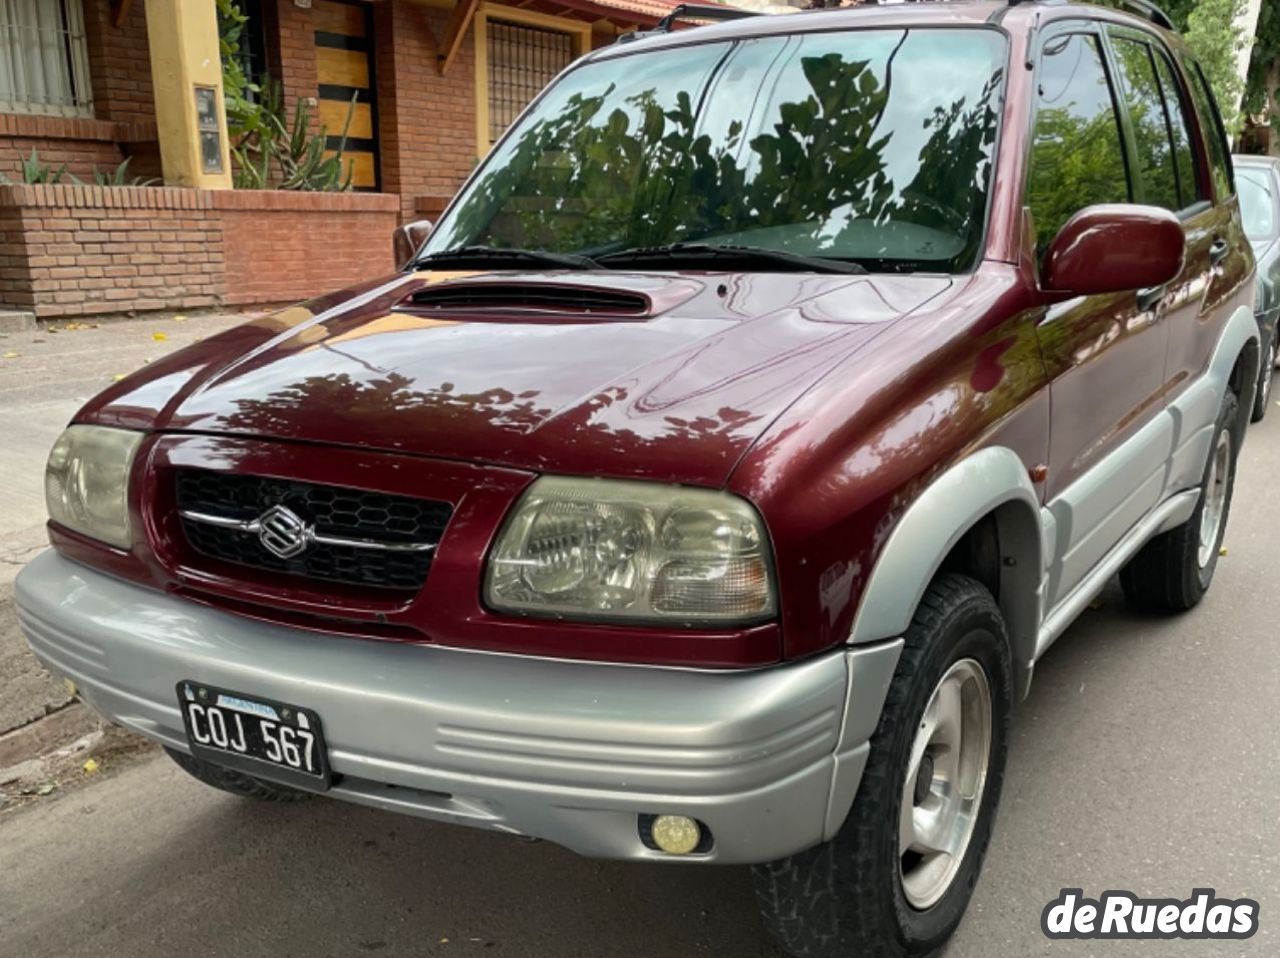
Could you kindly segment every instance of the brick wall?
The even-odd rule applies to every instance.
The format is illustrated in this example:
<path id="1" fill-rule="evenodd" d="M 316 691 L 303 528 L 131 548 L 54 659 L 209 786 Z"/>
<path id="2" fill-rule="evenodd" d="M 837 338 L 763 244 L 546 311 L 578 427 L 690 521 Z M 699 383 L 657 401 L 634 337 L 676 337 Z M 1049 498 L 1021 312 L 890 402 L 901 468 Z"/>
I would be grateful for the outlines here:
<path id="1" fill-rule="evenodd" d="M 283 100 L 290 123 L 299 98 L 316 98 L 318 90 L 314 31 L 310 10 L 300 8 L 291 0 L 278 0 L 273 4 L 267 0 L 263 4 L 267 43 L 269 72 L 281 83 Z M 311 110 L 312 128 L 316 127 L 315 111 Z"/>
<path id="2" fill-rule="evenodd" d="M 448 11 L 400 1 L 374 7 L 383 177 L 385 191 L 401 194 L 401 218 L 414 219 L 415 197 L 420 194 L 451 195 L 476 165 L 474 26 L 469 29 L 446 75 L 441 76 L 436 65 L 440 39 L 444 36 Z"/>
<path id="3" fill-rule="evenodd" d="M 32 310 L 41 318 L 161 309 L 187 309 L 223 305 L 278 304 L 316 295 L 393 270 L 391 238 L 399 205 L 395 197 L 379 194 L 310 194 L 263 191 L 205 191 L 171 188 L 120 188 L 18 185 L 0 187 L 0 307 Z"/>
<path id="4" fill-rule="evenodd" d="M 21 162 L 35 150 L 40 161 L 56 169 L 65 163 L 69 172 L 81 179 L 92 181 L 93 169 L 112 170 L 126 157 L 131 155 L 130 176 L 160 177 L 160 169 L 143 1 L 132 3 L 119 27 L 110 25 L 110 0 L 83 0 L 87 49 L 93 98 L 94 117 L 77 119 L 29 114 L 0 114 L 0 173 L 12 179 L 20 179 Z"/>
<path id="5" fill-rule="evenodd" d="M 94 102 L 94 111 L 97 118 L 128 123 L 154 122 L 154 105 L 144 3 L 138 0 L 127 5 L 126 13 L 119 26 L 112 26 L 109 0 L 83 0 L 86 40 Z"/>
<path id="6" fill-rule="evenodd" d="M 213 201 L 221 222 L 226 287 L 222 302 L 229 305 L 293 302 L 393 271 L 392 257 L 392 233 L 397 222 L 398 202 L 396 197 L 372 193 L 313 194 L 278 191 L 223 191 L 214 194 Z"/>
<path id="7" fill-rule="evenodd" d="M 148 149 L 154 151 L 156 132 L 154 122 L 127 123 L 90 119 L 78 119 L 20 114 L 0 114 L 0 173 L 11 179 L 20 180 L 21 163 L 35 150 L 40 162 L 56 169 L 65 163 L 70 173 L 92 182 L 92 172 L 95 167 L 103 171 L 112 170 L 130 153 L 141 150 L 139 159 L 131 162 L 130 175 L 155 176 L 159 175 L 158 160 L 146 157 Z"/>

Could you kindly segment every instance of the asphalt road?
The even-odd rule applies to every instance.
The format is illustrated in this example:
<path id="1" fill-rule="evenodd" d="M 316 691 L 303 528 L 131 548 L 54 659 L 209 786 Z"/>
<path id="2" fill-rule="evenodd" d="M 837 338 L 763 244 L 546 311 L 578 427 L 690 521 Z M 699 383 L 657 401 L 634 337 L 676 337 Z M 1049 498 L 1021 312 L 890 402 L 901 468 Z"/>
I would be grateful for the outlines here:
<path id="1" fill-rule="evenodd" d="M 746 869 L 642 866 L 584 861 L 558 848 L 318 800 L 288 808 L 256 805 L 209 790 L 159 756 L 73 792 L 0 817 L 0 957 L 209 955 L 260 956 L 512 956 L 668 958 L 777 955 L 760 930 Z M 1028 958 L 1032 956 L 1273 956 L 1280 952 L 1280 764 L 1276 757 L 1280 661 L 1273 620 L 1280 506 L 1271 490 L 1280 469 L 1280 408 L 1252 430 L 1243 455 L 1227 546 L 1213 590 L 1197 611 L 1179 618 L 1138 617 L 1125 609 L 1115 587 L 1061 639 L 1038 668 L 1032 696 L 1019 710 L 999 824 L 984 875 L 948 958 Z M 1184 898 L 1197 886 L 1260 901 L 1260 932 L 1246 942 L 1049 942 L 1040 935 L 1040 911 L 1064 887 L 1131 890 L 1143 896 Z"/>

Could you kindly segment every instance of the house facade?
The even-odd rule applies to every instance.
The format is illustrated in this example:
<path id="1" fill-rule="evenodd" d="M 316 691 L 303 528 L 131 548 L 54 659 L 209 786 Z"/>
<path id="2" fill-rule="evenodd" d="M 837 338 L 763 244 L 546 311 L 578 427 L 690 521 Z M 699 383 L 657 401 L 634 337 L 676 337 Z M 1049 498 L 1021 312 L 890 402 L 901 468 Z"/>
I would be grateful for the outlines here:
<path id="1" fill-rule="evenodd" d="M 214 0 L 5 0 L 0 5 L 0 174 L 14 185 L 0 186 L 0 309 L 26 309 L 47 317 L 96 312 L 282 302 L 392 266 L 389 234 L 395 223 L 436 216 L 476 163 L 544 84 L 575 58 L 630 31 L 652 26 L 677 3 L 672 0 L 235 0 L 246 21 L 237 57 L 250 76 L 268 75 L 280 84 L 286 107 L 305 100 L 315 129 L 323 123 L 333 146 L 351 110 L 345 155 L 354 162 L 354 192 L 348 195 L 232 190 Z M 94 174 L 113 170 L 129 157 L 128 177 L 154 178 L 162 187 L 94 186 Z M 83 184 L 23 185 L 34 150 L 37 180 L 63 168 Z M 304 264 L 315 245 L 316 287 Z"/>

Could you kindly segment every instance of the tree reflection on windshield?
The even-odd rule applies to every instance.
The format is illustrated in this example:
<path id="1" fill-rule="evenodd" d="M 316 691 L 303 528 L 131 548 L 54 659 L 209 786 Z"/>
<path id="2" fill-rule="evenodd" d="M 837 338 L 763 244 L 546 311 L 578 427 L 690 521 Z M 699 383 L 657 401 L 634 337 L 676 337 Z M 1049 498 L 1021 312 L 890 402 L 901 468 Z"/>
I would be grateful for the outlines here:
<path id="1" fill-rule="evenodd" d="M 594 254 L 680 242 L 740 244 L 863 261 L 891 269 L 959 270 L 971 265 L 981 243 L 1004 71 L 1005 41 L 994 31 L 970 30 L 875 30 L 706 44 L 591 63 L 568 74 L 501 145 L 433 236 L 426 252 L 478 244 Z"/>

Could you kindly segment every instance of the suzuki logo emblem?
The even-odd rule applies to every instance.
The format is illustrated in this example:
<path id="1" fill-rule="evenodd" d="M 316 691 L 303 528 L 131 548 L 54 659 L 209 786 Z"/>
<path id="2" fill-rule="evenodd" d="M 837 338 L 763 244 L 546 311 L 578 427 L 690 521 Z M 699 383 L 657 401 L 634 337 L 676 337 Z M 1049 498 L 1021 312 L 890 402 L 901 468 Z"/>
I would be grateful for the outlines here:
<path id="1" fill-rule="evenodd" d="M 285 559 L 294 557 L 306 550 L 310 541 L 310 530 L 307 524 L 293 511 L 282 505 L 275 505 L 263 513 L 257 520 L 259 542 L 270 552 L 280 558 Z"/>

